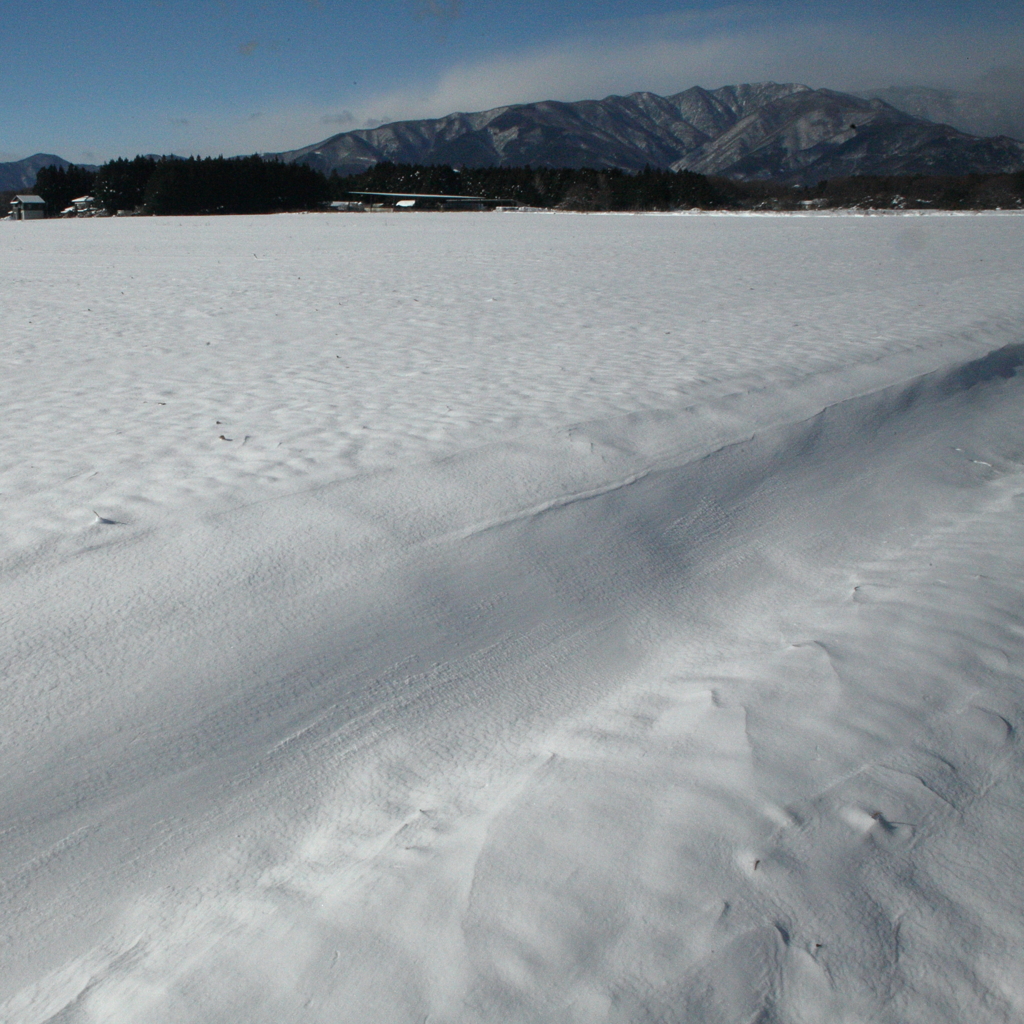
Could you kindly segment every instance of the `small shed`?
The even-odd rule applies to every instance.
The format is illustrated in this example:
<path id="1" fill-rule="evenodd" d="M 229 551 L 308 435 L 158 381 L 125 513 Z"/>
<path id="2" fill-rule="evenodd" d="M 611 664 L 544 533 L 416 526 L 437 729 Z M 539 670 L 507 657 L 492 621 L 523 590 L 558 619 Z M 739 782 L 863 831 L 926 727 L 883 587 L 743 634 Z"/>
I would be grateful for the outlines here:
<path id="1" fill-rule="evenodd" d="M 11 214 L 15 220 L 24 220 L 43 219 L 45 215 L 45 201 L 37 195 L 16 195 L 11 204 Z"/>

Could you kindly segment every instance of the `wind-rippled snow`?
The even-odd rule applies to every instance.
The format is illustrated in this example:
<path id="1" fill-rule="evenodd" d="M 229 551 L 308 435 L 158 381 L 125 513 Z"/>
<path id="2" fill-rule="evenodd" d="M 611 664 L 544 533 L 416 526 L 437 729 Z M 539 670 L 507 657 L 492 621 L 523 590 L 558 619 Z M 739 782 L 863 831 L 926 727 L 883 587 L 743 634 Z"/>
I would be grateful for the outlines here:
<path id="1" fill-rule="evenodd" d="M 497 214 L 492 218 L 316 216 L 99 222 L 57 221 L 34 225 L 31 234 L 7 225 L 0 238 L 5 274 L 4 346 L 0 396 L 5 419 L 0 474 L 6 541 L 27 543 L 91 520 L 90 507 L 106 517 L 149 519 L 172 507 L 226 507 L 372 470 L 387 469 L 530 432 L 653 410 L 673 410 L 717 396 L 775 385 L 935 343 L 969 327 L 997 321 L 1020 287 L 1016 219 L 1004 218 L 758 218 L 716 217 L 528 217 Z"/>
<path id="2" fill-rule="evenodd" d="M 1024 682 L 1024 383 L 1024 306 L 1020 285 L 1024 222 L 1019 216 L 924 217 L 524 216 L 495 213 L 66 221 L 0 225 L 6 279 L 0 443 L 0 1020 L 16 1024 L 107 1022 L 862 1021 L 1024 1021 L 1018 954 L 1024 939 Z"/>

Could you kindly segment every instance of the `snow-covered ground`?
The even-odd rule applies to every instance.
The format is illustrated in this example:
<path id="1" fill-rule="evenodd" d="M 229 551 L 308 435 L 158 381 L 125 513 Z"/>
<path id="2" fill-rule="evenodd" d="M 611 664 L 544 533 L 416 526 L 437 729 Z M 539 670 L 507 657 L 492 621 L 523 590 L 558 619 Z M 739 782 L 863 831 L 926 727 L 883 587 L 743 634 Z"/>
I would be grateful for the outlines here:
<path id="1" fill-rule="evenodd" d="M 496 214 L 65 221 L 0 225 L 4 294 L 0 356 L 0 1020 L 14 1022 L 914 1021 L 1024 1021 L 1024 751 L 1024 381 L 1024 217 L 515 216 Z"/>

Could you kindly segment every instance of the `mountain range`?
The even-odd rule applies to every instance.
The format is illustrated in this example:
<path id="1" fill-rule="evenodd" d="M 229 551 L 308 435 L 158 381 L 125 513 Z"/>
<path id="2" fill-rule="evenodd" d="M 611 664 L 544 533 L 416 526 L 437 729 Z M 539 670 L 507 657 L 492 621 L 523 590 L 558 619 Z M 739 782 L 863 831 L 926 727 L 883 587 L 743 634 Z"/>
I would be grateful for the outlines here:
<path id="1" fill-rule="evenodd" d="M 1011 88 L 964 93 L 914 87 L 894 87 L 861 96 L 797 84 L 746 84 L 707 90 L 697 86 L 669 97 L 643 92 L 579 102 L 548 101 L 504 106 L 477 113 L 453 113 L 441 118 L 405 121 L 343 132 L 315 144 L 269 156 L 344 175 L 361 172 L 380 162 L 466 166 L 515 166 L 682 169 L 743 180 L 773 180 L 803 184 L 852 175 L 1007 173 L 1024 168 L 1024 145 L 1008 134 L 1011 129 L 1024 137 L 1024 101 L 1018 101 L 1016 77 Z M 31 188 L 38 169 L 49 164 L 68 166 L 66 159 L 38 153 L 23 160 L 0 165 L 0 190 Z"/>
<path id="2" fill-rule="evenodd" d="M 28 190 L 33 187 L 39 170 L 50 165 L 62 168 L 70 167 L 70 162 L 59 156 L 52 154 L 38 153 L 21 160 L 10 162 L 0 162 L 0 191 Z M 78 165 L 90 170 L 97 169 L 91 165 Z"/>
<path id="3" fill-rule="evenodd" d="M 901 110 L 935 122 L 947 123 L 967 133 L 978 136 L 1006 135 L 1018 140 L 1024 140 L 1024 64 L 996 67 L 982 75 L 966 91 L 912 86 L 894 86 L 858 94 L 868 98 L 878 98 Z"/>
<path id="4" fill-rule="evenodd" d="M 981 138 L 901 109 L 877 96 L 865 97 L 795 84 L 761 83 L 706 90 L 698 86 L 668 97 L 645 92 L 570 103 L 552 101 L 506 106 L 478 113 L 454 113 L 442 118 L 399 122 L 340 133 L 313 145 L 275 155 L 287 161 L 302 162 L 327 173 L 354 174 L 380 162 L 477 166 L 615 167 L 635 171 L 647 166 L 749 180 L 776 180 L 807 184 L 823 179 L 858 174 L 929 174 L 1006 173 L 1024 167 L 1024 145 L 1008 136 Z"/>

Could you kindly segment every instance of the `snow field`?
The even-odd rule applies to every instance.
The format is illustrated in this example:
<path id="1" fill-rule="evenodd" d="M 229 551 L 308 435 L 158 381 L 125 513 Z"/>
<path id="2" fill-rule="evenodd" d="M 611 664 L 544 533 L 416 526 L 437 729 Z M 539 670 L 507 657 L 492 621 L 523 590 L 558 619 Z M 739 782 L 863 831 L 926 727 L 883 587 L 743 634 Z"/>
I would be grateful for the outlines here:
<path id="1" fill-rule="evenodd" d="M 476 245 L 462 277 L 494 281 L 551 245 L 545 313 L 526 314 L 474 364 L 451 356 L 486 317 L 475 296 L 452 293 L 453 317 L 420 337 L 446 375 L 411 386 L 445 389 L 460 425 L 402 427 L 401 387 L 380 424 L 374 465 L 317 454 L 287 478 L 235 477 L 232 458 L 183 429 L 179 464 L 138 433 L 133 462 L 78 450 L 110 478 L 109 524 L 75 519 L 76 484 L 14 492 L 4 591 L 0 1019 L 14 1021 L 252 1021 L 1015 1020 L 1024 1017 L 1016 966 L 1022 935 L 1021 650 L 1021 311 L 1014 281 L 1022 222 L 1008 218 L 928 218 L 926 245 L 908 245 L 899 219 L 515 218 L 489 217 L 228 219 L 205 223 L 206 242 L 243 251 L 257 231 L 327 232 L 361 232 L 363 257 L 446 287 L 445 244 Z M 676 347 L 652 330 L 622 357 L 628 326 L 661 317 L 664 294 L 697 320 L 719 305 L 720 265 L 728 256 L 760 281 L 760 306 L 727 277 L 735 318 Z M 309 401 L 269 351 L 275 328 L 263 312 L 246 363 L 264 407 Z M 98 420 L 98 401 L 55 403 L 61 374 L 46 364 L 18 392 L 36 415 Z M 177 222 L 133 222 L 154 288 L 182 251 L 148 237 Z M 519 350 L 529 387 L 515 419 L 487 421 L 521 378 L 505 364 Z M 203 353 L 187 401 L 240 370 Z M 615 397 L 582 386 L 580 362 L 601 380 L 604 353 L 626 380 Z M 378 377 L 386 377 L 391 320 L 376 310 Z M 596 305 L 603 315 L 588 346 L 561 307 L 581 317 Z M 661 264 L 673 253 L 704 276 L 673 284 Z M 818 329 L 787 339 L 798 306 Z M 380 253 L 389 231 L 409 232 L 403 248 Z M 295 329 L 293 359 L 319 343 Z M 757 278 L 753 253 L 778 256 Z M 580 289 L 603 266 L 605 289 Z M 40 445 L 39 464 L 67 457 Z M 816 273 L 822 302 L 799 276 Z"/>
<path id="2" fill-rule="evenodd" d="M 80 531 L 100 515 L 142 524 L 185 510 L 227 508 L 373 470 L 390 469 L 512 437 L 631 414 L 670 410 L 916 350 L 1015 315 L 1019 309 L 1019 221 L 1010 215 L 967 218 L 450 216 L 425 214 L 413 217 L 340 215 L 76 221 L 5 225 L 0 235 L 0 259 L 7 268 L 0 400 L 6 415 L 0 462 L 4 543 L 18 548 Z"/>

